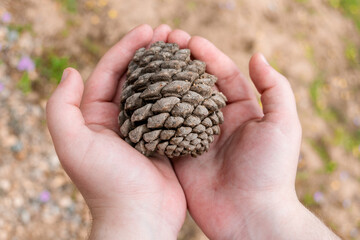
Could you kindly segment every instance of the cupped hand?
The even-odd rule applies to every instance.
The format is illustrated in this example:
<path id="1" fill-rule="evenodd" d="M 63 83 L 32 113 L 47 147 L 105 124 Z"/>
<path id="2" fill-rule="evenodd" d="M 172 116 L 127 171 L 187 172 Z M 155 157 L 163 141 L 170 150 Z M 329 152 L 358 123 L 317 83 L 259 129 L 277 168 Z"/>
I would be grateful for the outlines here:
<path id="1" fill-rule="evenodd" d="M 218 77 L 216 87 L 228 97 L 228 105 L 222 109 L 225 120 L 221 127 L 221 133 L 212 144 L 208 152 L 195 159 L 189 157 L 174 159 L 175 171 L 184 190 L 190 213 L 199 226 L 210 239 L 248 239 L 253 234 L 249 228 L 255 224 L 255 232 L 264 226 L 265 217 L 261 213 L 279 205 L 297 201 L 294 185 L 301 138 L 301 128 L 297 114 L 294 95 L 287 79 L 273 69 L 261 54 L 255 54 L 252 58 L 249 65 L 251 78 L 257 90 L 261 95 L 261 108 L 250 82 L 246 80 L 232 61 L 212 44 L 208 41 L 200 37 L 191 37 L 185 32 L 178 30 L 172 32 L 167 39 L 171 42 L 176 42 L 183 48 L 189 48 L 194 58 L 206 62 L 208 72 Z"/>
<path id="2" fill-rule="evenodd" d="M 175 239 L 185 219 L 186 207 L 185 196 L 171 165 L 168 159 L 164 157 L 150 158 L 145 157 L 121 139 L 118 134 L 119 129 L 117 121 L 119 110 L 120 93 L 125 77 L 127 66 L 137 49 L 159 40 L 166 41 L 171 29 L 166 25 L 161 25 L 153 31 L 149 25 L 141 25 L 131 31 L 118 43 L 105 54 L 84 86 L 80 74 L 74 69 L 69 68 L 65 70 L 61 82 L 47 103 L 47 114 L 48 126 L 60 161 L 67 173 L 81 192 L 90 209 L 94 220 L 91 239 Z"/>

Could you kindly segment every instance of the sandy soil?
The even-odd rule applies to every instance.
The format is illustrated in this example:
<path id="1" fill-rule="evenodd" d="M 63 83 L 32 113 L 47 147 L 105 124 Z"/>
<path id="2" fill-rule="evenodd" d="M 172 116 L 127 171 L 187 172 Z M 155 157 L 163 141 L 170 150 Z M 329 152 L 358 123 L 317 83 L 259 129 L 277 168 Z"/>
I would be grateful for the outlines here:
<path id="1" fill-rule="evenodd" d="M 174 28 L 180 28 L 194 35 L 200 35 L 210 40 L 233 59 L 244 73 L 248 74 L 248 61 L 254 52 L 263 52 L 273 66 L 289 78 L 297 99 L 297 104 L 303 128 L 303 138 L 296 186 L 299 198 L 318 216 L 340 236 L 347 239 L 360 239 L 360 145 L 360 134 L 356 135 L 360 128 L 360 64 L 359 54 L 360 44 L 359 31 L 353 22 L 338 10 L 331 7 L 326 0 L 272 0 L 253 1 L 249 0 L 228 1 L 202 0 L 193 1 L 157 0 L 142 1 L 106 0 L 79 0 L 75 12 L 67 10 L 62 0 L 19 0 L 15 1 L 3 0 L 0 4 L 0 16 L 9 11 L 12 16 L 11 23 L 20 26 L 30 25 L 30 29 L 19 31 L 17 39 L 10 43 L 9 36 L 9 23 L 0 22 L 0 44 L 7 47 L 0 50 L 0 155 L 0 239 L 85 239 L 90 225 L 90 216 L 81 196 L 65 175 L 59 164 L 46 128 L 44 109 L 47 98 L 55 87 L 54 83 L 45 78 L 37 68 L 29 73 L 33 90 L 26 95 L 16 86 L 23 73 L 16 68 L 22 55 L 45 59 L 49 53 L 70 57 L 70 61 L 76 64 L 85 80 L 102 54 L 132 28 L 141 23 L 148 23 L 154 27 L 164 22 Z M 207 239 L 189 218 L 178 239 Z M 353 58 L 351 47 L 357 49 Z"/>

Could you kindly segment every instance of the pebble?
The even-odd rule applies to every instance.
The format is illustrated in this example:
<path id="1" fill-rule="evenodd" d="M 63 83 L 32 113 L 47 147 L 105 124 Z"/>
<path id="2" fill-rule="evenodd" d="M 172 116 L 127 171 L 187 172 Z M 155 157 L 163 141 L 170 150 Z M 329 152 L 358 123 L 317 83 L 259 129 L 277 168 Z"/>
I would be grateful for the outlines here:
<path id="1" fill-rule="evenodd" d="M 19 37 L 19 33 L 17 31 L 13 30 L 11 30 L 10 32 L 9 30 L 7 37 L 8 37 L 8 41 L 11 43 L 15 42 Z"/>
<path id="2" fill-rule="evenodd" d="M 12 135 L 5 134 L 4 138 L 5 138 L 3 142 L 2 143 L 3 146 L 6 147 L 12 148 L 12 146 L 14 146 L 18 140 L 16 136 L 11 134 Z M 3 134 L 5 132 L 4 130 Z"/>
<path id="3" fill-rule="evenodd" d="M 59 202 L 59 206 L 64 208 L 68 208 L 68 207 L 72 206 L 73 202 L 71 198 L 69 197 L 64 197 L 60 199 Z"/>
<path id="4" fill-rule="evenodd" d="M 9 181 L 5 179 L 1 180 L 0 181 L 0 189 L 6 192 L 8 192 L 10 189 L 11 185 Z"/>
<path id="5" fill-rule="evenodd" d="M 11 145 L 11 149 L 14 153 L 18 153 L 22 151 L 23 150 L 23 146 L 22 142 L 19 141 L 16 143 L 12 146 Z"/>
<path id="6" fill-rule="evenodd" d="M 28 224 L 29 223 L 31 219 L 31 215 L 30 214 L 26 209 L 22 209 L 20 214 L 21 220 L 24 224 Z"/>
<path id="7" fill-rule="evenodd" d="M 50 167 L 51 170 L 58 169 L 60 165 L 60 162 L 56 154 L 52 154 L 48 159 L 48 163 Z"/>
<path id="8" fill-rule="evenodd" d="M 8 239 L 8 233 L 6 231 L 2 231 L 1 233 L 0 231 L 0 239 Z"/>
<path id="9" fill-rule="evenodd" d="M 350 232 L 350 236 L 353 238 L 357 237 L 359 234 L 359 230 L 357 228 L 353 228 Z"/>
<path id="10" fill-rule="evenodd" d="M 13 200 L 13 205 L 18 208 L 19 207 L 23 206 L 24 204 L 24 199 L 21 197 L 15 197 Z"/>

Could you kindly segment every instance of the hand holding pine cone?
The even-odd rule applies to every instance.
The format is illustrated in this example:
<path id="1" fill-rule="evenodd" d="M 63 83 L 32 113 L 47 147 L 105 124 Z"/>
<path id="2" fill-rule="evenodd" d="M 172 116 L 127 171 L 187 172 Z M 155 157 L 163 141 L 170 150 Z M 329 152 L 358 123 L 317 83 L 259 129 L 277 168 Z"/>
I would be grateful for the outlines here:
<path id="1" fill-rule="evenodd" d="M 208 150 L 211 143 L 214 139 L 214 135 L 220 134 L 220 125 L 224 120 L 223 115 L 220 109 L 226 105 L 227 98 L 221 93 L 212 88 L 217 80 L 216 77 L 205 72 L 206 64 L 198 60 L 190 60 L 190 49 L 179 49 L 178 45 L 173 43 L 155 42 L 149 49 L 141 48 L 136 53 L 128 67 L 127 78 L 123 89 L 120 106 L 119 122 L 121 137 L 140 152 L 147 156 L 155 152 L 170 157 L 182 156 L 190 154 L 195 157 Z"/>

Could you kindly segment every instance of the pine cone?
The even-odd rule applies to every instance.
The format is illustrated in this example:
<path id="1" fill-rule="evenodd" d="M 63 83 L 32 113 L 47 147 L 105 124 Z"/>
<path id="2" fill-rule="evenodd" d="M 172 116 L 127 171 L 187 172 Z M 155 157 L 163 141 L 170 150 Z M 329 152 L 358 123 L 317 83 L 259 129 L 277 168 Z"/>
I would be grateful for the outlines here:
<path id="1" fill-rule="evenodd" d="M 195 157 L 208 150 L 210 143 L 214 141 L 214 136 L 220 133 L 219 125 L 224 121 L 223 114 L 219 109 L 225 106 L 227 99 L 222 93 L 212 89 L 218 78 L 205 72 L 206 64 L 198 60 L 190 60 L 190 49 L 179 49 L 179 45 L 172 43 L 165 43 L 160 41 L 151 45 L 149 49 L 142 48 L 137 50 L 128 67 L 127 78 L 123 89 L 120 106 L 121 111 L 118 118 L 121 136 L 127 142 L 143 154 L 148 156 L 155 152 L 170 157 L 182 156 L 190 154 Z"/>

